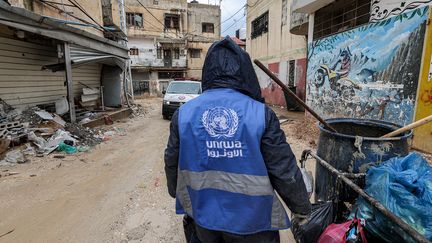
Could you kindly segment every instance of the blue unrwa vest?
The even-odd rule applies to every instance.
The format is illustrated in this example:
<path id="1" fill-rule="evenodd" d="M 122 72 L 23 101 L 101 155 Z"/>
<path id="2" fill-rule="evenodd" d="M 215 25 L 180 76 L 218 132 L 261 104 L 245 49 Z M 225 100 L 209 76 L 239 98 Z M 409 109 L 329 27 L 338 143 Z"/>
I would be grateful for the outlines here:
<path id="1" fill-rule="evenodd" d="M 285 229 L 290 226 L 289 220 L 281 203 L 275 194 L 270 182 L 265 164 L 260 149 L 260 144 L 265 128 L 265 105 L 243 94 L 231 89 L 214 89 L 205 92 L 197 98 L 188 102 L 180 108 L 179 117 L 180 150 L 179 159 L 179 169 L 176 198 L 176 210 L 178 214 L 187 214 L 193 218 L 197 224 L 204 228 L 238 234 L 251 234 L 262 231 Z"/>

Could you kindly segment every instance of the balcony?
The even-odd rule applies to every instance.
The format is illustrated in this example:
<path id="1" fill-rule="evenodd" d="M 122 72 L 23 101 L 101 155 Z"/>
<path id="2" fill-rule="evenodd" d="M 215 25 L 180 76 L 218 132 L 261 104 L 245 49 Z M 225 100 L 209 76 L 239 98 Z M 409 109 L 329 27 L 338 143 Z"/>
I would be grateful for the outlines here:
<path id="1" fill-rule="evenodd" d="M 290 21 L 290 33 L 294 34 L 295 35 L 307 35 L 308 33 L 309 14 L 293 12 L 293 3 L 291 4 Z"/>
<path id="2" fill-rule="evenodd" d="M 335 1 L 336 0 L 294 0 L 293 3 L 292 7 L 292 11 L 296 13 L 305 13 L 309 14 L 313 13 L 319 9 Z"/>

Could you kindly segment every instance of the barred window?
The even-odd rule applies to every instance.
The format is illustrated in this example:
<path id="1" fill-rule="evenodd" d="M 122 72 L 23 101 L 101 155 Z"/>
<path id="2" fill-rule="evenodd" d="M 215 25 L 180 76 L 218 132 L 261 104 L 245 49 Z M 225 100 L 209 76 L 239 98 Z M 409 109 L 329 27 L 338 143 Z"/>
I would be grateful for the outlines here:
<path id="1" fill-rule="evenodd" d="M 143 15 L 140 13 L 126 13 L 126 22 L 127 26 L 142 27 L 143 27 Z"/>
<path id="2" fill-rule="evenodd" d="M 268 27 L 269 13 L 268 11 L 266 12 L 254 20 L 252 22 L 252 29 L 251 38 L 253 39 L 258 37 L 262 35 L 263 34 L 268 32 Z"/>
<path id="3" fill-rule="evenodd" d="M 139 55 L 139 49 L 137 48 L 130 48 L 130 55 Z"/>
<path id="4" fill-rule="evenodd" d="M 345 0 L 343 1 L 337 1 L 319 10 L 315 13 L 314 28 L 314 32 L 313 36 L 315 40 L 316 39 L 324 37 L 345 31 L 356 27 L 368 23 L 370 18 L 370 14 L 371 0 Z"/>
<path id="5" fill-rule="evenodd" d="M 180 16 L 176 14 L 165 14 L 165 20 L 164 18 L 165 27 L 169 29 L 171 28 L 174 29 L 179 29 Z"/>

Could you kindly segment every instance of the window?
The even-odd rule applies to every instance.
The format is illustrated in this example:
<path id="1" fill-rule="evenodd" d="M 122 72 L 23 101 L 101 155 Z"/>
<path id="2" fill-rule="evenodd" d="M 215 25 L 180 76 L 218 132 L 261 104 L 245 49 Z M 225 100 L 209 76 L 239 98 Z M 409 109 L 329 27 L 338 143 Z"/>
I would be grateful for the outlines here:
<path id="1" fill-rule="evenodd" d="M 202 32 L 205 33 L 214 33 L 214 24 L 212 23 L 202 23 Z"/>
<path id="2" fill-rule="evenodd" d="M 346 0 L 344 1 L 337 1 L 319 10 L 315 13 L 314 30 L 313 38 L 316 39 L 348 30 L 364 24 L 368 23 L 370 18 L 370 14 L 371 0 Z"/>
<path id="3" fill-rule="evenodd" d="M 174 55 L 173 59 L 179 59 L 180 57 L 180 52 L 179 48 L 175 48 L 173 54 L 174 52 Z"/>
<path id="4" fill-rule="evenodd" d="M 251 38 L 253 39 L 258 37 L 263 34 L 268 32 L 268 17 L 269 13 L 267 10 L 267 12 L 263 14 L 254 20 L 252 22 L 252 29 Z"/>
<path id="5" fill-rule="evenodd" d="M 201 49 L 189 49 L 190 54 L 190 58 L 200 58 L 201 56 Z"/>
<path id="6" fill-rule="evenodd" d="M 130 48 L 130 55 L 139 55 L 139 49 L 137 48 Z"/>
<path id="7" fill-rule="evenodd" d="M 140 13 L 126 13 L 126 22 L 127 26 L 143 27 L 143 15 Z"/>
<path id="8" fill-rule="evenodd" d="M 157 0 L 153 0 L 153 4 L 156 5 L 158 5 L 159 1 Z"/>
<path id="9" fill-rule="evenodd" d="M 287 24 L 288 14 L 288 7 L 287 0 L 282 0 L 282 17 L 281 15 L 282 20 L 282 22 L 281 20 L 282 26 L 283 26 Z"/>
<path id="10" fill-rule="evenodd" d="M 163 49 L 159 48 L 157 50 L 157 59 L 162 59 Z"/>
<path id="11" fill-rule="evenodd" d="M 168 79 L 183 78 L 183 72 L 158 72 L 158 78 L 161 79 Z"/>
<path id="12" fill-rule="evenodd" d="M 291 87 L 295 86 L 295 60 L 290 60 L 288 63 L 288 86 Z"/>
<path id="13" fill-rule="evenodd" d="M 165 14 L 165 22 L 164 20 L 165 26 L 166 28 L 179 29 L 179 22 L 180 16 L 176 14 Z"/>

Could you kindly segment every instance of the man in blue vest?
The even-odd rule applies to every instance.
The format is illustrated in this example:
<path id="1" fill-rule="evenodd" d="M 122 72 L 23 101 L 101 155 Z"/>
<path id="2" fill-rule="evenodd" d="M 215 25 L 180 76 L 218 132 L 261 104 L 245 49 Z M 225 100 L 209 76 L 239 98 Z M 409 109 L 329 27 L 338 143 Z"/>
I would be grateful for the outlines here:
<path id="1" fill-rule="evenodd" d="M 204 91 L 202 95 L 184 104 L 172 117 L 169 140 L 165 153 L 165 167 L 169 194 L 176 199 L 176 213 L 186 215 L 185 220 L 193 220 L 197 238 L 202 242 L 279 242 L 279 230 L 289 228 L 291 224 L 284 209 L 275 191 L 296 217 L 306 218 L 311 209 L 306 189 L 294 155 L 286 140 L 284 132 L 280 128 L 278 118 L 272 110 L 263 103 L 259 83 L 248 54 L 228 37 L 210 46 L 203 69 L 202 86 Z"/>

